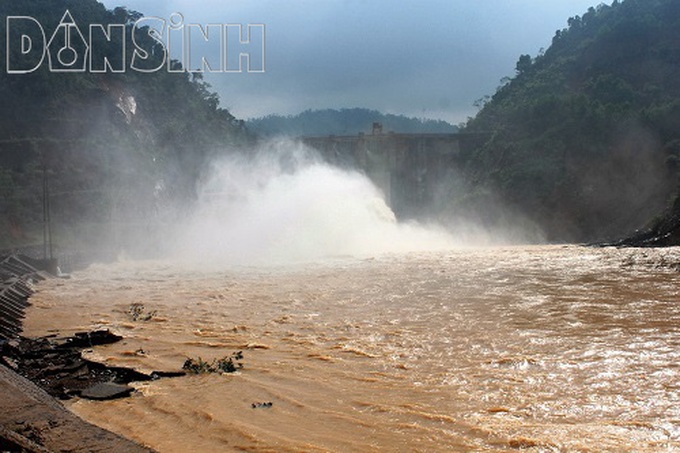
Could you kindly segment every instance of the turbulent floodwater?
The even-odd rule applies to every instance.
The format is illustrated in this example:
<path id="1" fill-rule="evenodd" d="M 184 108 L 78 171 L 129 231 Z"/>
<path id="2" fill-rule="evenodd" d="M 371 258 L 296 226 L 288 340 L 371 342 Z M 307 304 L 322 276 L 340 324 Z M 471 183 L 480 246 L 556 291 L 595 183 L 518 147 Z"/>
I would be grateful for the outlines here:
<path id="1" fill-rule="evenodd" d="M 244 267 L 203 273 L 162 262 L 122 262 L 111 265 L 96 265 L 67 279 L 42 283 L 29 312 L 25 334 L 34 335 L 107 327 L 125 336 L 125 342 L 97 348 L 90 354 L 111 364 L 133 366 L 143 370 L 178 370 L 187 357 L 218 358 L 243 349 L 243 371 L 227 375 L 199 375 L 135 384 L 139 391 L 132 398 L 110 402 L 74 401 L 68 407 L 86 419 L 164 452 L 207 451 L 253 451 L 257 452 L 500 451 L 680 451 L 680 249 L 596 249 L 569 246 L 496 248 L 378 256 L 372 259 L 340 259 L 315 265 L 265 269 Z M 132 321 L 127 311 L 136 302 L 155 315 L 148 321 Z M 252 403 L 272 401 L 272 407 L 252 409 Z"/>

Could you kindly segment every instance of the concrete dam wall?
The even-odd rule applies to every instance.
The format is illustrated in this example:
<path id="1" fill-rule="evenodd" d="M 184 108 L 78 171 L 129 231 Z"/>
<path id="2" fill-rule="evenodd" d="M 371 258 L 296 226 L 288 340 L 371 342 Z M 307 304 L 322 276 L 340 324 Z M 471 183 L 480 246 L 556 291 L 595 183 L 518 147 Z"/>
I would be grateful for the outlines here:
<path id="1" fill-rule="evenodd" d="M 329 163 L 345 168 L 358 169 L 364 173 L 384 192 L 387 203 L 401 220 L 422 217 L 440 194 L 444 182 L 456 177 L 456 169 L 466 153 L 480 142 L 483 137 L 476 134 L 418 134 L 382 133 L 381 128 L 374 125 L 374 133 L 349 136 L 302 137 L 303 143 L 319 151 Z"/>

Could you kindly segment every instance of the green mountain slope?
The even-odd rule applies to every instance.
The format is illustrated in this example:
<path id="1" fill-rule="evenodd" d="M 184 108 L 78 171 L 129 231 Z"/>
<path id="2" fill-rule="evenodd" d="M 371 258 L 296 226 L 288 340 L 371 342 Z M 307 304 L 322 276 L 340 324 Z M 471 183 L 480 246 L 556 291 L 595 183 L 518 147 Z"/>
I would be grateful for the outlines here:
<path id="1" fill-rule="evenodd" d="M 374 110 L 359 108 L 343 109 L 307 110 L 297 115 L 291 116 L 271 115 L 246 121 L 248 127 L 262 136 L 286 135 L 291 136 L 336 135 L 356 135 L 360 133 L 370 133 L 374 122 L 381 123 L 385 131 L 390 131 L 402 133 L 454 133 L 459 128 L 441 120 L 410 118 L 402 115 L 384 114 Z"/>
<path id="2" fill-rule="evenodd" d="M 550 240 L 599 240 L 620 237 L 642 227 L 666 208 L 677 186 L 676 168 L 680 152 L 680 40 L 676 37 L 680 26 L 680 2 L 673 0 L 627 0 L 589 9 L 583 16 L 569 19 L 569 27 L 556 33 L 551 46 L 535 59 L 525 54 L 518 59 L 516 76 L 500 87 L 464 130 L 491 133 L 489 141 L 469 156 L 465 168 L 474 192 L 463 203 L 469 210 L 483 203 L 484 194 L 492 192 L 542 226 Z"/>

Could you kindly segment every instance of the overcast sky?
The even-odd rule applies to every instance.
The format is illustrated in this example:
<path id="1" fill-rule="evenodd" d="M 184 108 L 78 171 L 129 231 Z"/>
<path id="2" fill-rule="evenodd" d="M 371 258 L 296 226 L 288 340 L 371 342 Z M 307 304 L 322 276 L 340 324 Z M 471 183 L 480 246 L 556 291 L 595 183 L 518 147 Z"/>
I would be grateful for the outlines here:
<path id="1" fill-rule="evenodd" d="M 582 14 L 600 2 L 593 0 L 227 0 L 103 0 L 106 7 L 124 6 L 144 14 L 169 19 L 172 13 L 180 12 L 187 24 L 265 23 L 266 29 L 266 71 L 262 73 L 228 73 L 210 74 L 205 77 L 220 96 L 221 104 L 239 118 L 259 117 L 272 113 L 295 114 L 307 109 L 362 107 L 411 116 L 443 119 L 456 124 L 475 114 L 474 100 L 493 93 L 503 77 L 514 75 L 515 64 L 520 54 L 536 55 L 540 49 L 549 47 L 556 30 L 564 28 L 569 17 Z"/>

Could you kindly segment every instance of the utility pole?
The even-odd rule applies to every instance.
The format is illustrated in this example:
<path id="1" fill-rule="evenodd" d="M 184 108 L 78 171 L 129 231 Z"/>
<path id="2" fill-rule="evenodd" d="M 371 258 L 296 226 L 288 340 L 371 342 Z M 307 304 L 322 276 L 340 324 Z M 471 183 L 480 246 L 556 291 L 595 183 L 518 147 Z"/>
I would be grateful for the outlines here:
<path id="1" fill-rule="evenodd" d="M 43 161 L 43 242 L 44 260 L 49 261 L 53 260 L 52 228 L 51 227 L 50 200 L 49 179 L 46 156 L 43 149 L 42 153 Z"/>

